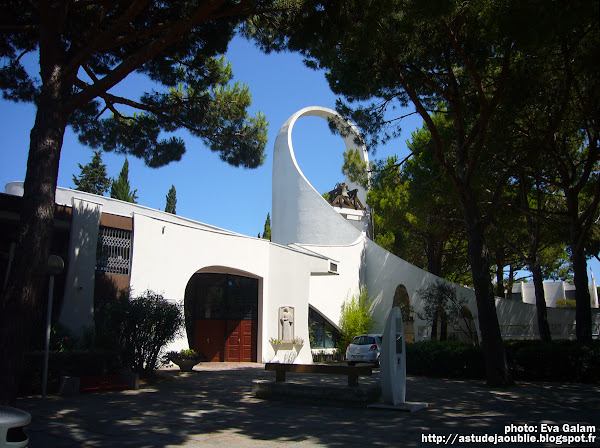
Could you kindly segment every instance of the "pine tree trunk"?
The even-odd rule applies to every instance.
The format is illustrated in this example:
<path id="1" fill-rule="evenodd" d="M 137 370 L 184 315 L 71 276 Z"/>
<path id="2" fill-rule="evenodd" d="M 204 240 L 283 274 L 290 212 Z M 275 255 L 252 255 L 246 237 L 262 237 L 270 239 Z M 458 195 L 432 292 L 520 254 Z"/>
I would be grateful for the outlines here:
<path id="1" fill-rule="evenodd" d="M 583 250 L 579 251 L 572 250 L 572 260 L 574 275 L 576 310 L 576 337 L 579 342 L 587 343 L 592 341 L 591 308 L 590 299 L 590 295 L 588 287 L 587 262 Z"/>
<path id="2" fill-rule="evenodd" d="M 0 300 L 0 357 L 2 364 L 0 371 L 0 404 L 15 404 L 23 362 L 23 355 L 28 346 L 32 327 L 40 323 L 40 311 L 45 308 L 47 294 L 42 287 L 44 281 L 55 212 L 55 196 L 61 147 L 66 126 L 66 115 L 59 110 L 65 90 L 58 81 L 54 85 L 50 83 L 44 85 L 38 105 L 35 123 L 30 134 L 30 146 L 20 220 L 20 227 L 13 265 L 7 287 Z"/>
<path id="3" fill-rule="evenodd" d="M 587 270 L 587 263 L 582 242 L 583 240 L 583 229 L 579 219 L 579 206 L 578 193 L 567 188 L 565 192 L 569 217 L 569 221 L 571 257 L 574 275 L 575 294 L 576 306 L 576 335 L 577 341 L 587 343 L 592 341 L 591 309 Z"/>
<path id="4" fill-rule="evenodd" d="M 496 311 L 494 289 L 491 280 L 489 254 L 484 237 L 484 226 L 481 219 L 476 202 L 469 188 L 463 185 L 460 193 L 468 240 L 468 248 L 478 311 L 478 319 L 482 342 L 485 362 L 487 383 L 491 386 L 505 386 L 514 383 L 508 365 Z"/>
<path id="5" fill-rule="evenodd" d="M 538 327 L 540 339 L 544 342 L 551 342 L 551 335 L 547 315 L 547 310 L 545 298 L 545 293 L 543 285 L 543 280 L 541 268 L 538 258 L 535 254 L 534 257 L 529 267 L 533 275 L 533 280 L 535 292 L 537 317 Z"/>
<path id="6" fill-rule="evenodd" d="M 496 277 L 497 281 L 496 286 L 496 296 L 498 297 L 505 298 L 504 279 L 503 277 L 504 273 L 503 268 L 504 270 L 504 253 L 502 249 L 497 253 L 496 260 L 497 268 L 496 273 Z"/>

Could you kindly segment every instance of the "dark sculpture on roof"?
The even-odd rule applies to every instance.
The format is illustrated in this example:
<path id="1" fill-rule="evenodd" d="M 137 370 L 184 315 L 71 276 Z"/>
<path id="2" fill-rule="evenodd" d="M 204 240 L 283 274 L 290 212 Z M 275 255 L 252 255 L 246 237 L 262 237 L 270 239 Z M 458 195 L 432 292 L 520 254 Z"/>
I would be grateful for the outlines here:
<path id="1" fill-rule="evenodd" d="M 361 202 L 357 195 L 359 189 L 350 190 L 349 191 L 345 183 L 337 183 L 335 188 L 328 193 L 329 197 L 328 201 L 333 207 L 337 206 L 341 208 L 346 208 L 358 210 L 365 210 L 365 208 Z"/>

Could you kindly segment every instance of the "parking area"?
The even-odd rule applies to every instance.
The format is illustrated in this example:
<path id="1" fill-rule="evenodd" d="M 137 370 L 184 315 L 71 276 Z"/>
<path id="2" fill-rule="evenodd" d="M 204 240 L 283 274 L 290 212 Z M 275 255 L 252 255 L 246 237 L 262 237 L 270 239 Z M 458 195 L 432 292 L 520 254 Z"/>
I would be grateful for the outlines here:
<path id="1" fill-rule="evenodd" d="M 459 436 L 504 434 L 507 428 L 515 433 L 523 433 L 523 425 L 535 427 L 539 436 L 541 428 L 558 428 L 563 435 L 563 425 L 583 425 L 575 429 L 600 428 L 600 385 L 542 383 L 528 383 L 505 389 L 489 389 L 481 381 L 465 381 L 412 377 L 407 380 L 407 400 L 429 402 L 429 409 L 413 413 L 367 409 L 364 405 L 328 401 L 262 400 L 251 395 L 252 380 L 274 380 L 274 372 L 265 372 L 262 364 L 204 363 L 189 373 L 170 370 L 161 371 L 162 381 L 144 385 L 140 390 L 87 394 L 74 397 L 49 396 L 44 402 L 39 396 L 19 399 L 18 407 L 32 414 L 33 420 L 27 429 L 31 442 L 29 447 L 190 447 L 213 446 L 259 447 L 292 446 L 306 447 L 319 446 L 341 447 L 346 446 L 435 446 L 439 436 L 454 438 L 454 446 L 462 446 Z M 306 375 L 289 373 L 288 381 L 313 383 L 322 382 L 344 385 L 348 378 L 328 375 Z M 546 446 L 536 443 L 504 444 L 504 446 Z M 365 384 L 378 382 L 378 370 L 375 375 L 364 380 Z M 472 446 L 485 446 L 489 443 L 465 444 Z"/>

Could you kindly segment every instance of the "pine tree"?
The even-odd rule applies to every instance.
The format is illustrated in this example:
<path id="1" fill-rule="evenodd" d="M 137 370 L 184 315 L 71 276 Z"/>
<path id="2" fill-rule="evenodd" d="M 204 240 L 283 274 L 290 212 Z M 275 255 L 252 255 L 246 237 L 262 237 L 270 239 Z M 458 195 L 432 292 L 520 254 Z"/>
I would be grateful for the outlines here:
<path id="1" fill-rule="evenodd" d="M 278 17 L 285 9 L 273 7 L 272 1 L 215 2 L 195 1 L 161 2 L 156 1 L 122 2 L 40 2 L 10 0 L 1 2 L 2 30 L 0 34 L 0 88 L 5 99 L 35 103 L 36 119 L 31 131 L 20 227 L 10 278 L 0 297 L 0 357 L 3 363 L 0 372 L 0 405 L 16 402 L 17 385 L 23 368 L 23 356 L 43 301 L 44 268 L 48 259 L 55 206 L 55 193 L 61 150 L 67 125 L 80 136 L 80 141 L 95 148 L 141 158 L 149 167 L 159 167 L 180 159 L 185 150 L 184 140 L 170 134 L 181 128 L 205 142 L 210 150 L 218 152 L 222 160 L 234 166 L 257 167 L 264 162 L 268 122 L 262 112 L 250 117 L 251 98 L 248 86 L 231 83 L 232 69 L 220 55 L 225 53 L 229 42 L 244 21 L 266 15 Z M 152 91 L 137 97 L 120 97 L 119 92 L 133 93 L 139 89 L 113 89 L 134 72 L 153 80 Z M 22 63 L 28 53 L 36 54 L 37 67 L 32 67 L 29 74 Z M 83 70 L 87 75 L 85 79 L 78 76 Z"/>
<path id="2" fill-rule="evenodd" d="M 137 203 L 137 198 L 138 198 L 136 194 L 137 190 L 131 191 L 131 189 L 128 178 L 128 168 L 129 164 L 126 158 L 118 179 L 114 180 L 112 184 L 111 191 L 111 198 L 118 199 L 124 201 L 133 203 Z"/>
<path id="3" fill-rule="evenodd" d="M 262 236 L 263 239 L 271 240 L 271 228 L 270 213 L 268 213 L 265 221 L 264 228 Z"/>
<path id="4" fill-rule="evenodd" d="M 89 163 L 84 166 L 78 164 L 81 171 L 79 178 L 73 175 L 73 181 L 76 187 L 76 190 L 87 192 L 103 196 L 106 191 L 108 191 L 111 185 L 111 179 L 107 176 L 106 165 L 102 163 L 102 151 L 94 151 L 94 154 L 90 163 Z"/>
<path id="5" fill-rule="evenodd" d="M 167 195 L 166 196 L 166 203 L 165 212 L 176 214 L 176 203 L 177 205 L 176 190 L 173 184 Z"/>

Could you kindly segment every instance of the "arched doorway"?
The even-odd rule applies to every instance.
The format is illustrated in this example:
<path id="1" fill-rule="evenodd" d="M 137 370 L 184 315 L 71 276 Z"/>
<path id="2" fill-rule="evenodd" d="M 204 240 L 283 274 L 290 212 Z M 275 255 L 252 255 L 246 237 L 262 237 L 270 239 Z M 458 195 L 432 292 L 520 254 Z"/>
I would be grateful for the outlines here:
<path id="1" fill-rule="evenodd" d="M 404 325 L 405 339 L 407 343 L 414 343 L 414 319 L 411 305 L 409 295 L 406 288 L 402 283 L 396 287 L 393 299 L 392 307 L 396 306 L 400 308 Z"/>
<path id="2" fill-rule="evenodd" d="M 208 362 L 257 362 L 258 303 L 259 279 L 227 272 L 197 272 L 190 279 L 186 287 L 184 304 L 186 329 L 189 346 L 206 356 Z"/>

